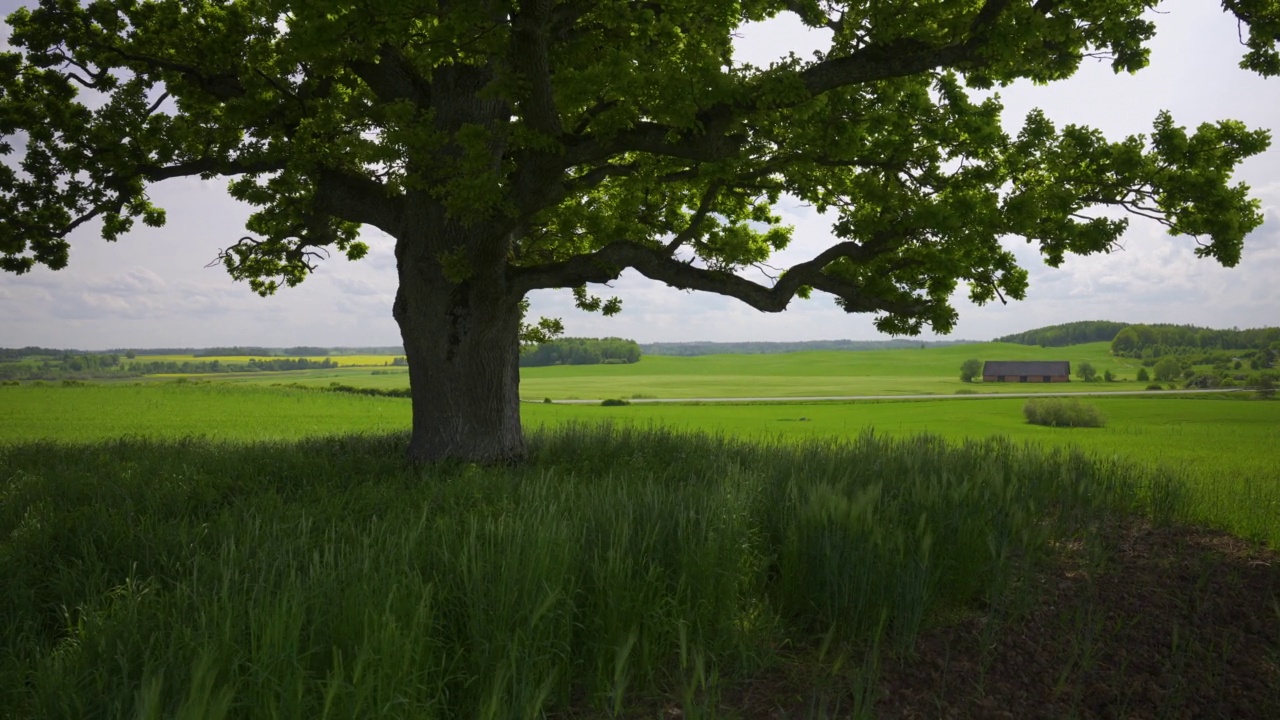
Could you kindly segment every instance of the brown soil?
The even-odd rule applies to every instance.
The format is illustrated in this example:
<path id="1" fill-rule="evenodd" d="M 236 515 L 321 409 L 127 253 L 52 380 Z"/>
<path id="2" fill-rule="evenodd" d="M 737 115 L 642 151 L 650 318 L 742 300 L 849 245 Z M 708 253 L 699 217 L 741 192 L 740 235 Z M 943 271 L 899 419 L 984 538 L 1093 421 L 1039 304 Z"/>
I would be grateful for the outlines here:
<path id="1" fill-rule="evenodd" d="M 1036 574 L 1037 591 L 1023 594 L 1027 606 L 1008 612 L 979 613 L 924 632 L 908 657 L 885 661 L 876 686 L 873 717 L 894 719 L 1169 718 L 1280 719 L 1280 555 L 1219 532 L 1189 528 L 1158 528 L 1132 521 L 1105 531 L 1094 542 L 1063 545 L 1047 571 Z M 805 677 L 804 664 L 774 670 L 722 695 L 717 717 L 756 719 L 854 717 L 847 676 L 841 684 Z M 682 718 L 683 712 L 667 707 L 666 717 Z"/>

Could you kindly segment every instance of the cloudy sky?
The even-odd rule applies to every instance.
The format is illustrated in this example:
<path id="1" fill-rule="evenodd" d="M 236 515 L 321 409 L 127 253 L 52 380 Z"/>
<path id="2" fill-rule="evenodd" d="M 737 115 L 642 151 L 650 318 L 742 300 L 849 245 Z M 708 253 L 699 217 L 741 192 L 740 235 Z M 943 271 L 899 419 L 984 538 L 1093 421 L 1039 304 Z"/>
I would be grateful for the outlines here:
<path id="1" fill-rule="evenodd" d="M 363 234 L 373 251 L 358 263 L 333 258 L 303 284 L 264 300 L 208 262 L 242 235 L 247 209 L 226 197 L 223 181 L 175 180 L 152 187 L 152 198 L 168 211 L 169 223 L 162 229 L 140 228 L 114 244 L 106 243 L 89 227 L 73 236 L 70 267 L 57 273 L 40 268 L 21 277 L 0 273 L 0 347 L 32 345 L 79 348 L 262 345 L 370 346 L 399 344 L 399 334 L 390 314 L 396 279 L 390 238 L 371 228 Z M 1032 276 L 1026 301 L 976 307 L 957 297 L 960 320 L 951 338 L 982 340 L 1043 325 L 1085 319 L 1187 323 L 1216 327 L 1280 325 L 1280 147 L 1247 161 L 1236 174 L 1264 204 L 1267 223 L 1247 239 L 1243 262 L 1232 270 L 1193 257 L 1193 239 L 1168 237 L 1156 223 L 1135 218 L 1119 253 L 1069 260 L 1059 269 L 1046 268 L 1025 243 L 1009 243 Z M 1091 124 L 1114 138 L 1148 131 L 1157 112 L 1166 108 L 1182 126 L 1232 117 L 1272 131 L 1280 145 L 1280 79 L 1266 81 L 1236 67 L 1241 53 L 1235 21 L 1210 0 L 1176 0 L 1158 17 L 1151 66 L 1137 76 L 1115 76 L 1105 63 L 1088 63 L 1073 80 L 1046 87 L 1019 85 L 1001 90 L 1007 128 L 1015 133 L 1028 109 L 1040 106 L 1058 123 Z M 569 335 L 630 337 L 639 341 L 879 339 L 869 316 L 843 314 L 826 295 L 795 302 L 784 314 L 764 315 L 729 298 L 674 290 L 629 273 L 601 293 L 623 298 L 623 314 L 609 319 L 576 311 L 567 291 L 541 291 L 532 296 L 534 314 L 563 318 Z M 791 50 L 806 54 L 823 40 L 791 22 L 777 21 L 743 32 L 737 57 L 760 65 Z M 796 228 L 794 245 L 771 262 L 778 267 L 806 259 L 832 242 L 828 219 L 791 200 L 779 209 Z M 7 16 L 19 3 L 0 0 L 0 16 Z"/>

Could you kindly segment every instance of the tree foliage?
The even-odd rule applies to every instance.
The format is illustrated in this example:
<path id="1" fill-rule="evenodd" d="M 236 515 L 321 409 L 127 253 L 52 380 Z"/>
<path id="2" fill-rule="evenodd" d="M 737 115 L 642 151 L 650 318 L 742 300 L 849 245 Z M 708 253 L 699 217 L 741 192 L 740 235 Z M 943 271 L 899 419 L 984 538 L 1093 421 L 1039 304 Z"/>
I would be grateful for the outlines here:
<path id="1" fill-rule="evenodd" d="M 1155 380 L 1159 382 L 1167 382 L 1176 380 L 1182 372 L 1182 365 L 1175 357 L 1164 357 L 1157 362 L 1153 368 L 1153 375 Z"/>
<path id="2" fill-rule="evenodd" d="M 1076 376 L 1086 382 L 1094 382 L 1097 378 L 1097 372 L 1090 362 L 1079 362 L 1076 367 Z"/>
<path id="3" fill-rule="evenodd" d="M 970 359 L 963 361 L 961 366 L 960 379 L 964 382 L 973 382 L 974 379 L 981 376 L 982 372 L 982 363 L 976 359 Z"/>
<path id="4" fill-rule="evenodd" d="M 1086 55 L 1107 55 L 1118 72 L 1146 65 L 1150 2 L 1038 3 L 995 0 L 884 8 L 838 3 L 701 0 L 658 4 L 621 2 L 246 2 L 222 3 L 47 0 L 11 15 L 13 51 L 0 58 L 0 129 L 22 157 L 0 170 L 4 269 L 66 265 L 71 230 L 99 218 L 104 238 L 117 239 L 138 221 L 159 226 L 166 216 L 147 196 L 147 185 L 180 176 L 231 176 L 231 195 L 256 207 L 246 236 L 222 256 L 228 270 L 264 294 L 301 281 L 329 248 L 356 259 L 367 251 L 357 232 L 366 223 L 392 233 L 423 200 L 461 224 L 488 223 L 521 290 L 608 281 L 628 266 L 672 285 L 733 295 L 761 309 L 778 310 L 811 288 L 832 293 L 845 310 L 875 312 L 884 331 L 950 330 L 955 318 L 947 299 L 957 282 L 969 282 L 974 301 L 1023 296 L 1027 277 L 996 239 L 1013 234 L 1037 243 L 1052 266 L 1067 253 L 1105 252 L 1114 246 L 1128 221 L 1085 212 L 1105 205 L 1157 217 L 1172 231 L 1206 238 L 1198 253 L 1234 266 L 1245 234 L 1261 221 L 1254 200 L 1227 179 L 1236 162 L 1267 147 L 1267 134 L 1227 120 L 1188 132 L 1160 113 L 1150 134 L 1109 141 L 1089 127 L 1058 126 L 1034 110 L 1014 137 L 1001 130 L 999 99 L 972 100 L 965 86 L 985 88 L 1023 78 L 1046 82 L 1071 76 Z M 791 232 L 769 208 L 782 192 L 832 212 L 839 243 L 763 288 L 733 274 L 786 246 Z M 763 69 L 733 63 L 731 38 L 738 25 L 789 10 L 832 33 L 831 47 L 812 61 L 793 58 Z M 1240 0 L 1226 5 L 1251 27 L 1247 67 L 1275 75 L 1275 3 Z M 469 101 L 502 105 L 499 122 L 475 125 L 451 101 L 460 87 Z M 458 279 L 473 273 L 479 249 L 469 247 L 440 258 Z"/>
<path id="5" fill-rule="evenodd" d="M 524 453 L 518 410 L 518 338 L 543 339 L 563 329 L 555 319 L 522 324 L 520 303 L 535 288 L 572 288 L 577 307 L 612 315 L 621 301 L 587 291 L 629 269 L 677 288 L 723 294 L 770 313 L 819 290 L 848 312 L 872 313 L 881 332 L 951 331 L 957 317 L 950 298 L 962 284 L 974 303 L 1025 297 L 1027 274 L 1001 240 L 1024 238 L 1054 267 L 1068 254 L 1108 253 L 1129 226 L 1116 209 L 1199 239 L 1198 255 L 1236 266 L 1246 235 L 1262 222 L 1257 201 L 1230 178 L 1238 162 L 1268 147 L 1269 134 L 1228 119 L 1187 130 L 1160 112 L 1149 133 L 1112 140 L 1085 126 L 1059 125 L 1034 109 L 1015 133 L 1005 132 L 999 96 L 971 94 L 1022 79 L 1046 83 L 1070 77 L 1086 57 L 1106 57 L 1117 72 L 1134 72 L 1147 64 L 1153 0 L 1070 1 L 994 0 L 891 4 L 804 0 L 307 0 L 41 0 L 9 16 L 11 49 L 0 60 L 0 268 L 14 273 L 68 264 L 71 235 L 81 227 L 118 240 L 138 222 L 159 227 L 167 219 L 147 188 L 172 177 L 229 178 L 229 194 L 253 207 L 246 234 L 219 255 L 228 272 L 264 295 L 298 284 L 328 255 L 362 258 L 361 227 L 375 227 L 395 239 L 399 286 L 393 310 L 404 340 L 415 400 L 411 455 L 506 460 Z M 757 67 L 735 60 L 733 38 L 743 25 L 786 13 L 825 33 L 824 51 Z M 831 246 L 756 283 L 743 273 L 789 245 L 793 231 L 773 208 L 784 194 L 825 212 L 836 240 Z M 1226 0 L 1248 43 L 1244 66 L 1267 75 L 1280 74 L 1275 47 L 1280 10 L 1272 0 Z"/>

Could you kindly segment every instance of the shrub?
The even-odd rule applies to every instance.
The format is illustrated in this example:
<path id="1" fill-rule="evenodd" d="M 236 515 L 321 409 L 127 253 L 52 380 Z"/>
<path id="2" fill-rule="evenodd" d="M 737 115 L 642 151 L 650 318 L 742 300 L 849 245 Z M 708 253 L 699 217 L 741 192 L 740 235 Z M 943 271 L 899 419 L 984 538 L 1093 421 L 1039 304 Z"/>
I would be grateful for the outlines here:
<path id="1" fill-rule="evenodd" d="M 1104 372 L 1104 381 L 1109 383 L 1117 381 L 1116 377 L 1109 369 Z"/>
<path id="2" fill-rule="evenodd" d="M 973 382 L 974 379 L 981 375 L 982 369 L 982 365 L 980 361 L 976 359 L 968 359 L 962 363 L 960 378 L 963 382 Z"/>
<path id="3" fill-rule="evenodd" d="M 552 399 L 548 397 L 544 397 L 543 403 L 546 404 L 551 404 L 553 403 Z"/>
<path id="4" fill-rule="evenodd" d="M 1105 423 L 1105 418 L 1098 408 L 1073 399 L 1061 398 L 1030 399 L 1024 406 L 1023 411 L 1028 421 L 1032 424 L 1054 427 L 1102 427 Z"/>
<path id="5" fill-rule="evenodd" d="M 626 406 L 631 404 L 628 400 L 619 398 L 609 398 L 611 399 L 606 399 L 601 402 L 601 406 L 611 407 L 616 406 Z"/>
<path id="6" fill-rule="evenodd" d="M 1163 390 L 1164 388 L 1163 386 L 1157 383 L 1153 383 L 1146 386 L 1146 390 L 1152 391 L 1159 390 Z"/>
<path id="7" fill-rule="evenodd" d="M 1135 379 L 1140 382 L 1150 382 L 1150 377 L 1145 367 L 1144 368 L 1140 368 Z"/>

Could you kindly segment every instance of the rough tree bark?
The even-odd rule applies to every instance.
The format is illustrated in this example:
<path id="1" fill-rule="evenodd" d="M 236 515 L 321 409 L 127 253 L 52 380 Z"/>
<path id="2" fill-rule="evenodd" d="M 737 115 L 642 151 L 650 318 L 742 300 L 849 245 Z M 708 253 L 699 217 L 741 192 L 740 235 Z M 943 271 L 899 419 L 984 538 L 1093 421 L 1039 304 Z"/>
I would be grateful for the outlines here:
<path id="1" fill-rule="evenodd" d="M 392 313 L 399 325 L 408 363 L 412 400 L 412 433 L 407 456 L 416 465 L 450 458 L 487 464 L 519 461 L 526 455 L 519 409 L 519 354 L 520 296 L 509 291 L 499 262 L 478 270 L 465 279 L 451 278 L 434 250 L 443 244 L 464 243 L 465 230 L 439 221 L 425 223 L 397 243 L 399 286 Z"/>

